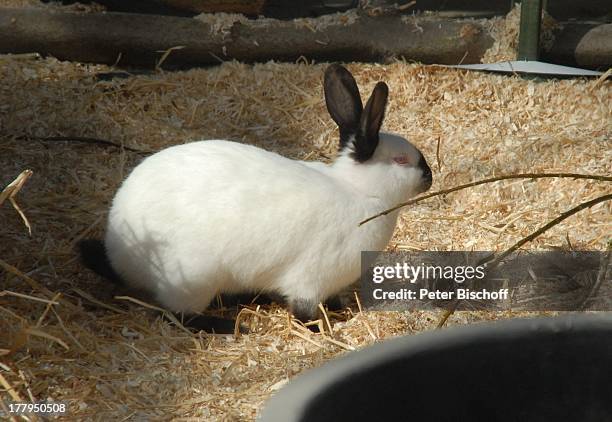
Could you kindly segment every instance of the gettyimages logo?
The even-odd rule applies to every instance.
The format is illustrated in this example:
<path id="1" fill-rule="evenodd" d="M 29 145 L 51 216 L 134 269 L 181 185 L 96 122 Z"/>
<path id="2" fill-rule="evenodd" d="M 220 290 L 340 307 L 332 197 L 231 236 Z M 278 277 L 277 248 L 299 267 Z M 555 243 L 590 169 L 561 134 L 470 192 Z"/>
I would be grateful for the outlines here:
<path id="1" fill-rule="evenodd" d="M 493 252 L 407 252 L 363 252 L 360 299 L 364 306 L 376 309 L 424 309 L 443 306 L 460 301 L 458 309 L 507 310 L 612 310 L 612 288 L 609 256 L 604 252 L 530 252 L 520 251 L 506 257 L 503 261 L 492 263 Z"/>

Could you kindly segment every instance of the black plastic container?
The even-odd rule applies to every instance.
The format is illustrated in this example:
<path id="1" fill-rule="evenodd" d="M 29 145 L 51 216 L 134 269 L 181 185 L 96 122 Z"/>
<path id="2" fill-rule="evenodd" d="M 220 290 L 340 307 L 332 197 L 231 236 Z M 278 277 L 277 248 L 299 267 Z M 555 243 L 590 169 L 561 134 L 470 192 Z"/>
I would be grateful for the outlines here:
<path id="1" fill-rule="evenodd" d="M 395 339 L 352 353 L 296 378 L 274 396 L 263 410 L 261 422 L 403 421 L 559 421 L 595 422 L 612 421 L 612 315 L 592 314 L 551 318 L 513 320 L 448 329 Z"/>

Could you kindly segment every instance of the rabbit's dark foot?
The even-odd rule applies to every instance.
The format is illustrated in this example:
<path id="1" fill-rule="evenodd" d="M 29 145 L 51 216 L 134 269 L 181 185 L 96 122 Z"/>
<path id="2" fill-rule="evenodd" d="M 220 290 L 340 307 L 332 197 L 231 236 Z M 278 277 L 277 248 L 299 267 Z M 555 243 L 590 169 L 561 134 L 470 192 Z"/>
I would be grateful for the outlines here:
<path id="1" fill-rule="evenodd" d="M 222 334 L 234 334 L 236 321 L 235 319 L 204 315 L 193 315 L 184 318 L 182 322 L 184 327 L 192 331 L 203 331 L 207 333 Z M 238 327 L 240 333 L 244 334 L 249 332 L 247 328 L 242 325 Z M 181 315 L 175 313 L 174 316 L 181 322 Z"/>
<path id="2" fill-rule="evenodd" d="M 318 303 L 313 300 L 309 299 L 304 299 L 298 298 L 290 301 L 290 310 L 294 317 L 304 323 L 311 321 L 317 320 L 319 311 L 318 307 Z"/>
<path id="3" fill-rule="evenodd" d="M 318 320 L 322 318 L 322 314 L 317 301 L 306 299 L 295 299 L 290 302 L 290 310 L 294 317 L 304 323 Z M 337 311 L 342 309 L 342 302 L 338 296 L 334 296 L 325 301 L 325 307 L 330 311 Z M 312 324 L 307 326 L 311 331 L 316 332 L 320 331 L 319 325 Z"/>
<path id="4" fill-rule="evenodd" d="M 339 311 L 343 309 L 343 305 L 340 296 L 336 295 L 329 298 L 325 301 L 325 305 L 328 311 Z"/>

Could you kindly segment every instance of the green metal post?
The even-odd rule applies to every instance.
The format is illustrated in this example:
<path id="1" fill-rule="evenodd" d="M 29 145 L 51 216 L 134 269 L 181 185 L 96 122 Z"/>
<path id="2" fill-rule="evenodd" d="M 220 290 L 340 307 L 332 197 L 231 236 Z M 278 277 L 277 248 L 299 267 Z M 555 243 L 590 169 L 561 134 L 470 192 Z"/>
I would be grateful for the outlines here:
<path id="1" fill-rule="evenodd" d="M 521 11 L 520 28 L 518 54 L 517 60 L 538 60 L 539 54 L 539 44 L 541 20 L 542 8 L 542 0 L 522 0 L 521 5 Z"/>

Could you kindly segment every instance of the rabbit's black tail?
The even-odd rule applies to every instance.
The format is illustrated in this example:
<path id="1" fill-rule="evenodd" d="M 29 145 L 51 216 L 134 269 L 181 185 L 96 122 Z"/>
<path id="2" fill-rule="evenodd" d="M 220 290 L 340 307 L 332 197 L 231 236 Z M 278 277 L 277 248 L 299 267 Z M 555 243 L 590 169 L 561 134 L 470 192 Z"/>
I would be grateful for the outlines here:
<path id="1" fill-rule="evenodd" d="M 124 283 L 112 267 L 108 258 L 104 245 L 101 240 L 93 239 L 85 239 L 78 242 L 77 245 L 80 255 L 82 263 L 88 268 L 97 274 L 111 281 L 116 284 L 122 285 Z"/>

